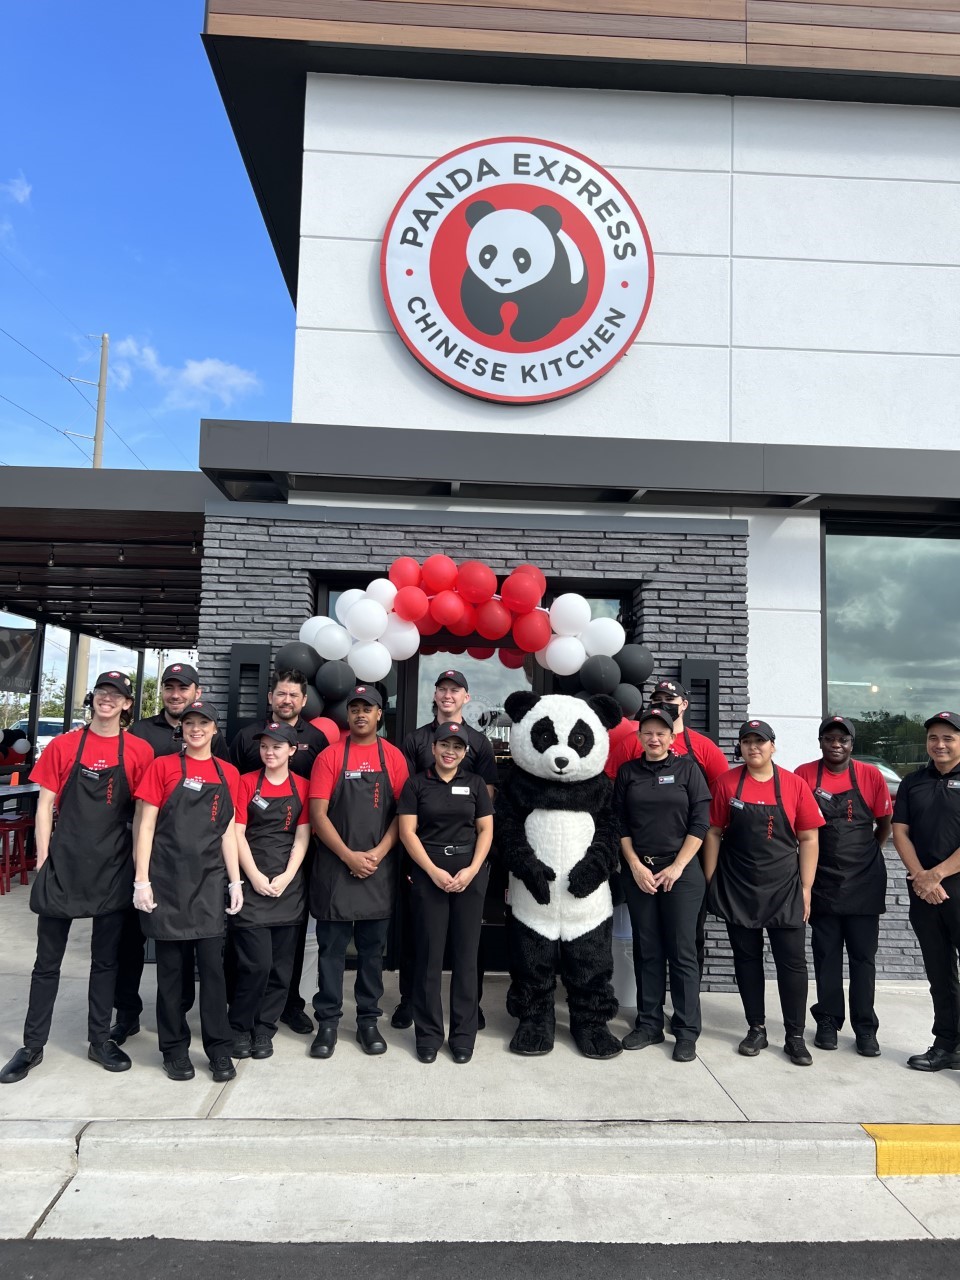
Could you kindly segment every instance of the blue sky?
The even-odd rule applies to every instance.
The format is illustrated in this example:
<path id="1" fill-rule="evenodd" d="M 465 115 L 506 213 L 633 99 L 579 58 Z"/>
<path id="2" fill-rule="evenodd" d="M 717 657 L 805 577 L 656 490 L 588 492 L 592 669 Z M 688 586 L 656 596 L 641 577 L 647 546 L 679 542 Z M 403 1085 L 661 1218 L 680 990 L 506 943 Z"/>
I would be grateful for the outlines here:
<path id="1" fill-rule="evenodd" d="M 0 373 L 0 463 L 89 467 L 90 442 L 70 440 L 21 410 L 26 410 L 62 430 L 92 435 L 95 414 L 76 391 L 95 402 L 96 387 L 70 385 L 60 374 L 97 381 L 100 343 L 83 335 L 109 332 L 111 342 L 104 466 L 141 468 L 116 431 L 148 468 L 195 469 L 201 416 L 289 420 L 295 318 L 202 45 L 203 0 L 170 0 L 151 6 L 113 1 L 34 0 L 4 8 L 4 68 L 0 88 L 0 329 Z M 49 369 L 12 338 L 55 367 Z"/>

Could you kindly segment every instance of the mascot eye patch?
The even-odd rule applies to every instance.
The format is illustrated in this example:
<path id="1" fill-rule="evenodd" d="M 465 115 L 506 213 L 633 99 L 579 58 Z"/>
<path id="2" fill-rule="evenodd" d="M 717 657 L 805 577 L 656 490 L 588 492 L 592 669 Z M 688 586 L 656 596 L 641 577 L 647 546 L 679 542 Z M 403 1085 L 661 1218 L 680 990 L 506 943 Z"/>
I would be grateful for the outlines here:
<path id="1" fill-rule="evenodd" d="M 479 261 L 484 268 L 489 268 L 497 257 L 497 249 L 491 245 L 486 245 L 481 251 L 479 255 Z"/>
<path id="2" fill-rule="evenodd" d="M 551 747 L 558 745 L 559 741 L 550 717 L 542 717 L 531 727 L 531 744 L 536 751 L 542 754 Z"/>
<path id="3" fill-rule="evenodd" d="M 582 720 L 578 719 L 571 730 L 568 739 L 568 745 L 572 747 L 581 758 L 586 758 L 594 748 L 595 738 L 592 729 Z"/>

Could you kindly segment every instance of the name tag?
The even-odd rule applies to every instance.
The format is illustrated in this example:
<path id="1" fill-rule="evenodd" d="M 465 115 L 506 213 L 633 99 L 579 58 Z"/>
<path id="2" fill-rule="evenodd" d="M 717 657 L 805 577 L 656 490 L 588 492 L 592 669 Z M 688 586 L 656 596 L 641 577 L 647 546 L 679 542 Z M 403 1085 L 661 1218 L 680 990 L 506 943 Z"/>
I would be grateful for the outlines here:
<path id="1" fill-rule="evenodd" d="M 297 751 L 304 750 L 308 750 L 308 743 L 302 742 L 297 744 Z"/>
<path id="2" fill-rule="evenodd" d="M 90 779 L 95 780 L 99 779 L 99 774 L 97 771 L 82 767 L 80 771 L 83 776 Z"/>
<path id="3" fill-rule="evenodd" d="M 468 796 L 471 794 L 470 788 L 467 786 L 452 786 L 451 791 L 453 795 Z"/>
<path id="4" fill-rule="evenodd" d="M 262 810 L 266 810 L 269 806 L 269 802 L 259 795 L 255 795 L 252 799 L 252 803 Z"/>
<path id="5" fill-rule="evenodd" d="M 744 809 L 744 802 L 741 800 L 734 797 L 730 801 L 730 807 L 741 810 Z"/>
<path id="6" fill-rule="evenodd" d="M 949 780 L 947 784 L 948 789 L 960 789 L 960 780 L 953 779 L 955 780 Z"/>
<path id="7" fill-rule="evenodd" d="M 203 786 L 203 779 L 196 777 L 185 777 L 183 783 L 184 788 L 194 791 L 201 791 Z"/>
<path id="8" fill-rule="evenodd" d="M 344 778 L 347 780 L 353 780 L 358 779 L 362 776 L 362 772 L 359 770 L 349 770 L 344 773 Z"/>
<path id="9" fill-rule="evenodd" d="M 833 794 L 826 791 L 819 787 L 814 790 L 815 796 L 828 801 L 834 798 Z"/>
<path id="10" fill-rule="evenodd" d="M 675 780 L 675 775 L 663 775 L 658 777 L 658 785 L 674 784 Z"/>

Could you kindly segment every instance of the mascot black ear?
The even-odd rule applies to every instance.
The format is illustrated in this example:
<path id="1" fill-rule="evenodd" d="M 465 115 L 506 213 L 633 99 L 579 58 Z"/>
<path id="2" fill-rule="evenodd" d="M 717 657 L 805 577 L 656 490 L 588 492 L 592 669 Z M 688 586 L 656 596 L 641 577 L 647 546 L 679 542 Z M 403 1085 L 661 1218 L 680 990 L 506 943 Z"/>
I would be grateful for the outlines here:
<path id="1" fill-rule="evenodd" d="M 465 217 L 468 224 L 471 228 L 476 226 L 483 218 L 494 212 L 494 207 L 491 203 L 481 200 L 477 200 L 469 204 L 465 210 Z"/>
<path id="2" fill-rule="evenodd" d="M 560 231 L 562 226 L 562 217 L 559 211 L 552 206 L 546 205 L 542 205 L 533 210 L 533 216 L 537 217 L 554 235 Z"/>
<path id="3" fill-rule="evenodd" d="M 617 701 L 612 696 L 602 694 L 593 696 L 586 700 L 588 705 L 594 710 L 604 727 L 609 731 L 616 727 L 622 719 L 622 711 Z"/>
<path id="4" fill-rule="evenodd" d="M 505 700 L 504 708 L 511 720 L 515 723 L 519 723 L 540 699 L 540 695 L 532 691 L 523 690 L 511 693 Z"/>

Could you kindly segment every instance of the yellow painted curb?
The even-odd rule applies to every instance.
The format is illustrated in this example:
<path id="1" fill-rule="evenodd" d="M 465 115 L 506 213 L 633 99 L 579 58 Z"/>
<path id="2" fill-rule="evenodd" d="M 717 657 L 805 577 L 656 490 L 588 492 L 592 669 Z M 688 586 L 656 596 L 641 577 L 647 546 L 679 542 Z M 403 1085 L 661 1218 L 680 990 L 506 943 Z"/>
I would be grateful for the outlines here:
<path id="1" fill-rule="evenodd" d="M 876 1142 L 877 1176 L 917 1175 L 960 1175 L 960 1125 L 886 1124 L 865 1124 L 861 1126 Z"/>

